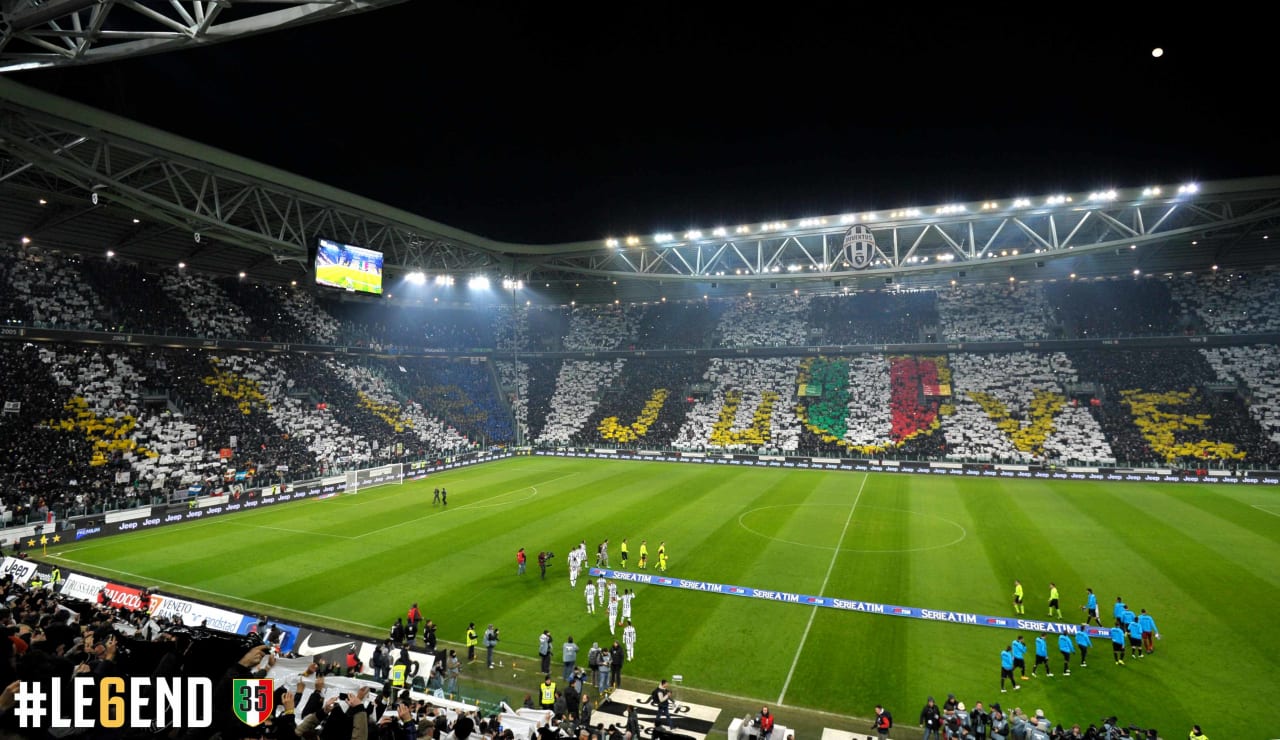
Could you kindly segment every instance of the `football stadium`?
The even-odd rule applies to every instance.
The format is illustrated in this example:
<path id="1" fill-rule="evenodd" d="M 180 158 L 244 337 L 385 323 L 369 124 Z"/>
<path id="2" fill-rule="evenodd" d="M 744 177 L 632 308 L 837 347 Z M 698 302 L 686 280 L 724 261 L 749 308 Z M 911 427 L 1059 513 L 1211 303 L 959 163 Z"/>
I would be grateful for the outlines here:
<path id="1" fill-rule="evenodd" d="M 242 35 L 291 36 L 296 25 L 340 26 L 396 3 L 297 4 L 289 11 L 195 2 L 146 11 L 167 30 L 124 31 L 106 21 L 116 2 L 0 5 L 0 401 L 0 493 L 4 650 L 0 728 L 22 736 L 49 737 L 59 709 L 39 709 L 30 696 L 40 682 L 200 676 L 211 688 L 207 723 L 131 699 L 132 725 L 77 724 L 85 737 L 424 738 L 737 739 L 1275 737 L 1280 726 L 1264 709 L 1280 648 L 1269 632 L 1280 607 L 1280 265 L 1268 237 L 1280 232 L 1280 176 L 1138 182 L 930 203 L 877 201 L 864 208 L 817 213 L 801 198 L 783 215 L 605 236 L 546 245 L 497 240 L 32 86 L 17 73 L 27 68 L 94 65 L 205 42 L 234 50 Z"/>

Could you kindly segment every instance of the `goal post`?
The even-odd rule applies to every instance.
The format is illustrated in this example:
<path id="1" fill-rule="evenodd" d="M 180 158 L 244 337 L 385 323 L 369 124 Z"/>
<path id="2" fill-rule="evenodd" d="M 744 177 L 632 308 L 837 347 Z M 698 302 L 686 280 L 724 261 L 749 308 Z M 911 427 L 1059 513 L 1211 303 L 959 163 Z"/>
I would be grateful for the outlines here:
<path id="1" fill-rule="evenodd" d="M 399 485 L 404 483 L 404 466 L 400 463 L 396 463 L 373 468 L 368 468 L 346 472 L 346 493 L 355 494 L 363 489 L 383 485 L 393 484 Z"/>

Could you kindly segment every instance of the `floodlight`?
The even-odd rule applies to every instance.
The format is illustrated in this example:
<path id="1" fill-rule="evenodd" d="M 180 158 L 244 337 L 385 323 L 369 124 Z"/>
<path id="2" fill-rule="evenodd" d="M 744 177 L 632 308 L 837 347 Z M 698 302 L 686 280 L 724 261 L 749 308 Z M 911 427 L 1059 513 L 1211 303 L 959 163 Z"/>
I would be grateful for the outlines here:
<path id="1" fill-rule="evenodd" d="M 423 285 L 426 281 L 426 275 L 421 271 L 415 271 L 407 274 L 405 279 L 409 282 L 416 285 Z"/>

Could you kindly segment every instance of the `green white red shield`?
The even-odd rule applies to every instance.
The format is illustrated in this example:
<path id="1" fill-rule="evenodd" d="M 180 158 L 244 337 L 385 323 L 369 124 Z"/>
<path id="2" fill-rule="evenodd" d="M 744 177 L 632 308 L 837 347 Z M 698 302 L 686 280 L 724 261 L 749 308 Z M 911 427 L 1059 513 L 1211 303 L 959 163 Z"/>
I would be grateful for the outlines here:
<path id="1" fill-rule="evenodd" d="M 273 709 L 274 693 L 274 679 L 234 679 L 232 695 L 233 711 L 241 721 L 250 726 L 257 726 L 269 718 Z"/>

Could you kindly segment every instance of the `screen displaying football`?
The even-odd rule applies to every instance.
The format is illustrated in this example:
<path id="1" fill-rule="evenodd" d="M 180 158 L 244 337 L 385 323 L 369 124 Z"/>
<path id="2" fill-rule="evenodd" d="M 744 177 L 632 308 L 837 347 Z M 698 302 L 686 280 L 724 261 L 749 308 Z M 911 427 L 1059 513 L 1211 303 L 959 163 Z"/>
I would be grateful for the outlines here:
<path id="1" fill-rule="evenodd" d="M 377 251 L 320 238 L 318 242 L 314 264 L 316 284 L 357 292 L 381 295 L 383 291 L 382 287 L 383 253 Z"/>

